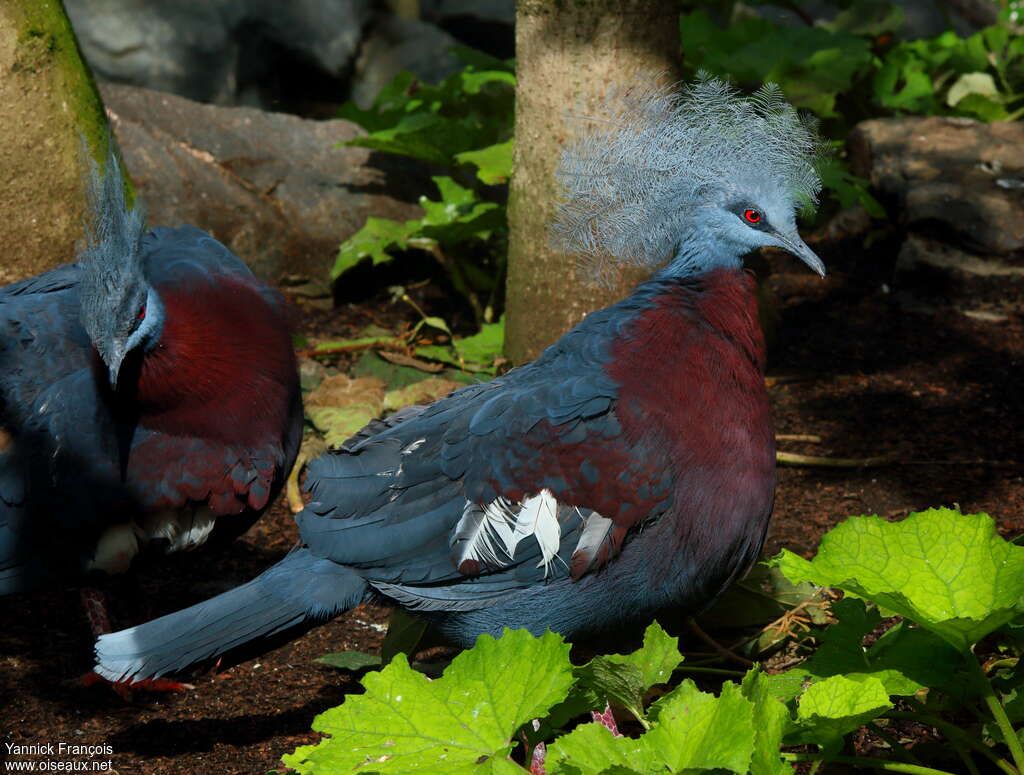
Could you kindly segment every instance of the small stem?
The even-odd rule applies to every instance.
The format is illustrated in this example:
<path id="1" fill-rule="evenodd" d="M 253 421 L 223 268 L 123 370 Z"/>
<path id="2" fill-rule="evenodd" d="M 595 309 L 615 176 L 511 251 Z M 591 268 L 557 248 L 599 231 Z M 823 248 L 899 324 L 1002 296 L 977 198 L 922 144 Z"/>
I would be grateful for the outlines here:
<path id="1" fill-rule="evenodd" d="M 869 722 L 865 726 L 890 746 L 894 756 L 904 762 L 921 765 L 923 763 L 916 757 L 892 735 L 878 725 L 874 722 Z"/>
<path id="2" fill-rule="evenodd" d="M 950 740 L 950 743 L 960 757 L 968 771 L 969 775 L 980 775 L 980 772 L 972 759 L 970 751 L 965 748 L 959 741 Z"/>
<path id="3" fill-rule="evenodd" d="M 781 757 L 786 760 L 793 762 L 812 762 L 841 763 L 873 768 L 891 772 L 907 773 L 911 775 L 955 775 L 955 773 L 919 765 L 900 762 L 894 762 L 868 757 L 846 756 L 839 755 L 788 753 L 782 752 Z"/>
<path id="4" fill-rule="evenodd" d="M 678 671 L 714 675 L 718 675 L 730 677 L 741 678 L 746 674 L 742 671 L 731 670 L 719 668 L 702 667 L 690 666 L 684 663 L 677 668 Z"/>
<path id="5" fill-rule="evenodd" d="M 980 664 L 976 659 L 971 659 L 972 668 L 979 682 L 978 687 L 981 692 L 982 698 L 1003 734 L 1004 740 L 1009 749 L 1018 771 L 1024 771 L 1024 750 L 1002 704 L 996 695 L 993 688 Z"/>
<path id="6" fill-rule="evenodd" d="M 999 756 L 991 749 L 958 727 L 942 719 L 924 712 L 889 711 L 883 715 L 887 718 L 910 720 L 937 729 L 948 739 L 964 745 L 988 759 L 1007 775 L 1019 775 L 1018 771 L 1007 761 Z"/>
<path id="7" fill-rule="evenodd" d="M 734 653 L 723 646 L 706 633 L 698 624 L 695 619 L 691 617 L 687 623 L 690 630 L 701 640 L 728 661 L 732 661 L 741 665 L 748 669 L 754 667 L 754 662 Z"/>

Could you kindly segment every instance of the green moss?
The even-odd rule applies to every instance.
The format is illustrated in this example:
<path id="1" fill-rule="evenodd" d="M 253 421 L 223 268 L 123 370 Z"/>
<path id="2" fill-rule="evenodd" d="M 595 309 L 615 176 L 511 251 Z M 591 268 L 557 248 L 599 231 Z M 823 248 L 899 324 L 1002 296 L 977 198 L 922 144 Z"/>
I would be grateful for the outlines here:
<path id="1" fill-rule="evenodd" d="M 52 72 L 52 94 L 55 101 L 65 104 L 72 130 L 85 140 L 93 156 L 101 166 L 105 162 L 110 131 L 103 103 L 90 69 L 81 54 L 77 39 L 60 0 L 22 0 L 15 4 L 14 15 L 17 20 L 19 48 L 17 60 L 22 69 L 40 73 L 48 69 Z M 130 201 L 135 198 L 132 186 L 126 176 L 126 191 Z"/>
<path id="2" fill-rule="evenodd" d="M 52 69 L 54 75 L 53 88 L 54 99 L 67 103 L 73 125 L 86 140 L 95 158 L 102 160 L 105 156 L 108 128 L 102 101 L 91 73 L 82 57 L 72 28 L 60 0 L 24 0 L 15 4 L 14 13 L 17 20 L 19 48 L 17 61 L 21 68 L 35 72 Z"/>

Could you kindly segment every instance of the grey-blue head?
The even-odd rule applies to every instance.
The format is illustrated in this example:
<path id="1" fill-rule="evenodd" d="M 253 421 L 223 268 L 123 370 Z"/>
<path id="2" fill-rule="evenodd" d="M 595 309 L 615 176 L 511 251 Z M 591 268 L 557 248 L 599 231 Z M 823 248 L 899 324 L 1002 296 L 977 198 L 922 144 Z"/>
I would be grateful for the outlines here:
<path id="1" fill-rule="evenodd" d="M 81 322 L 107 369 L 111 387 L 115 388 L 124 358 L 134 350 L 148 350 L 159 341 L 164 319 L 163 307 L 157 294 L 146 279 L 143 268 L 141 243 L 145 229 L 143 213 L 139 207 L 128 208 L 125 199 L 123 177 L 115 154 L 112 149 L 108 154 L 103 172 L 89 156 L 88 190 L 89 208 L 86 232 L 88 249 L 83 256 L 83 276 L 80 286 Z"/>
<path id="2" fill-rule="evenodd" d="M 824 264 L 798 235 L 795 219 L 799 207 L 813 205 L 821 186 L 814 165 L 822 150 L 812 123 L 801 118 L 774 85 L 766 85 L 751 97 L 744 97 L 726 82 L 703 75 L 682 90 L 630 89 L 610 95 L 607 116 L 589 119 L 587 131 L 565 151 L 557 175 L 565 193 L 553 227 L 554 242 L 567 251 L 579 253 L 600 275 L 609 262 L 625 262 L 655 267 L 665 265 L 661 273 L 680 276 L 697 274 L 718 267 L 741 267 L 743 255 L 763 246 L 780 247 L 806 262 L 817 274 L 824 275 Z"/>

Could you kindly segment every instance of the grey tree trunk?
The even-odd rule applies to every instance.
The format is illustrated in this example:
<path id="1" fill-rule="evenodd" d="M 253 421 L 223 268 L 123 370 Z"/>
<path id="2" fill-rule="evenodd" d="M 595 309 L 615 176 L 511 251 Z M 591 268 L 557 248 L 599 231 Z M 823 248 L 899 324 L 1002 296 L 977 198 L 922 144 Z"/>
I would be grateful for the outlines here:
<path id="1" fill-rule="evenodd" d="M 577 276 L 572 258 L 550 250 L 547 234 L 557 196 L 554 174 L 563 145 L 576 132 L 572 115 L 590 115 L 613 85 L 643 82 L 676 82 L 680 63 L 677 3 L 672 0 L 598 0 L 584 3 L 571 0 L 518 0 L 516 28 L 517 81 L 514 162 L 508 211 L 510 230 L 507 294 L 506 353 L 515 364 L 531 360 L 591 311 L 608 305 L 625 296 L 643 276 L 636 270 L 625 272 L 606 289 Z"/>
<path id="2" fill-rule="evenodd" d="M 0 198 L 0 245 L 4 246 L 0 269 L 0 285 L 41 272 L 72 259 L 82 228 L 85 201 L 80 153 L 82 135 L 99 159 L 106 147 L 106 117 L 91 74 L 81 57 L 76 40 L 60 0 L 1 0 L 0 5 L 0 172 L 4 192 Z"/>

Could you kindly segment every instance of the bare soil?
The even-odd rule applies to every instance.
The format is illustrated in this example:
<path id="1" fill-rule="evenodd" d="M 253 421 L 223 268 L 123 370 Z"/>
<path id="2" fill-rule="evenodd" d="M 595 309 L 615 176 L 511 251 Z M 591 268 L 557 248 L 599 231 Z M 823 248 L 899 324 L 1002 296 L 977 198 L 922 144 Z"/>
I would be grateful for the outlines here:
<path id="1" fill-rule="evenodd" d="M 1020 431 L 1024 407 L 1024 318 L 1018 312 L 993 321 L 969 317 L 941 300 L 931 304 L 882 290 L 883 269 L 864 265 L 857 257 L 838 256 L 831 264 L 840 266 L 823 282 L 792 263 L 780 260 L 768 284 L 776 293 L 780 315 L 769 369 L 778 433 L 819 435 L 821 442 L 780 442 L 781 450 L 849 459 L 891 454 L 896 462 L 876 467 L 781 467 L 774 520 L 766 552 L 772 555 L 784 546 L 809 555 L 823 533 L 847 516 L 874 512 L 894 519 L 924 507 L 957 504 L 965 511 L 991 513 L 1006 536 L 1024 530 L 1024 470 Z M 324 653 L 352 649 L 372 651 L 380 647 L 387 608 L 363 607 L 261 658 L 197 680 L 194 690 L 171 694 L 138 693 L 127 703 L 103 686 L 84 688 L 69 682 L 89 670 L 91 637 L 74 589 L 60 589 L 0 600 L 0 743 L 109 745 L 113 753 L 94 756 L 42 756 L 37 759 L 111 763 L 119 773 L 206 773 L 255 775 L 280 767 L 279 755 L 316 740 L 309 727 L 315 714 L 338 704 L 359 685 L 344 673 L 312 661 Z M 162 559 L 115 584 L 117 624 L 125 626 L 183 607 L 249 579 L 282 556 L 296 538 L 289 510 L 280 502 L 248 534 L 218 554 L 200 552 Z M 342 305 L 330 313 L 305 308 L 300 317 L 304 330 L 348 335 L 369 322 L 403 315 L 379 296 L 370 302 Z"/>

